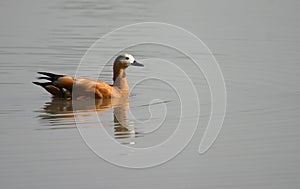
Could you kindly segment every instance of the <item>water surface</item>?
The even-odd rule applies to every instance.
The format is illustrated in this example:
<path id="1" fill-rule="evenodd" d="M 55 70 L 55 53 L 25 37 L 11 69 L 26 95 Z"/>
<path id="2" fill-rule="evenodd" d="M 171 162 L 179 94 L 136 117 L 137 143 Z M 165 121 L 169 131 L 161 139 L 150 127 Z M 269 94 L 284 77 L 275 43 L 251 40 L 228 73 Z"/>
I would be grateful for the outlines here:
<path id="1" fill-rule="evenodd" d="M 1 1 L 0 12 L 0 69 L 1 102 L 0 115 L 0 183 L 5 188 L 154 188 L 299 188 L 299 107 L 299 60 L 299 1 L 229 1 L 223 2 L 201 1 L 185 1 L 178 3 L 167 1 L 156 3 L 130 0 L 126 1 L 37 1 Z M 199 81 L 195 84 L 201 97 L 201 111 L 199 128 L 191 142 L 183 152 L 167 163 L 152 169 L 134 170 L 117 167 L 108 163 L 97 156 L 85 145 L 76 127 L 72 102 L 64 100 L 52 100 L 46 92 L 30 83 L 37 76 L 36 71 L 49 71 L 73 75 L 81 58 L 91 44 L 101 36 L 121 26 L 144 21 L 158 21 L 171 23 L 182 27 L 194 33 L 207 44 L 217 59 L 223 72 L 227 88 L 228 98 L 228 106 L 224 125 L 219 137 L 211 149 L 205 155 L 198 155 L 197 150 L 210 112 L 210 101 L 207 84 L 203 75 L 188 67 L 189 75 Z M 124 145 L 139 147 L 151 146 L 161 142 L 174 131 L 180 109 L 177 97 L 166 84 L 155 81 L 147 81 L 138 85 L 125 103 L 113 105 L 109 102 L 97 102 L 97 114 L 91 112 L 91 105 L 82 103 L 80 117 L 97 116 L 101 118 L 102 125 L 111 136 Z M 155 48 L 150 45 L 140 45 L 127 50 L 140 59 L 158 57 L 169 59 L 181 60 L 183 68 L 188 60 L 169 49 Z M 156 69 L 149 64 L 143 69 L 128 68 L 128 78 L 130 86 L 138 79 L 148 75 Z M 168 124 L 154 132 L 153 123 L 160 122 L 162 106 L 168 106 Z M 111 61 L 99 76 L 102 80 L 111 83 Z M 181 82 L 180 78 L 170 73 L 170 79 L 175 82 Z M 99 127 L 99 123 L 89 123 L 91 127 Z M 143 34 L 131 33 L 139 38 Z M 139 119 L 134 119 L 131 115 L 135 115 Z M 79 126 L 86 126 L 83 121 Z M 106 48 L 114 49 L 113 45 Z M 150 117 L 152 122 L 146 122 Z"/>

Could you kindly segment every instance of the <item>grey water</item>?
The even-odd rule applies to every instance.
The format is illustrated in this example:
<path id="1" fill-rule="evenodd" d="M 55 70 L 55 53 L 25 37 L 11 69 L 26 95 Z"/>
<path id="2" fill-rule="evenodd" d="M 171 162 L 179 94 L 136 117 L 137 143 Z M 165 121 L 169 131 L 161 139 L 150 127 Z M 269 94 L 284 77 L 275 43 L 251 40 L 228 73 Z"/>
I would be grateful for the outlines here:
<path id="1" fill-rule="evenodd" d="M 19 1 L 0 1 L 0 103 L 0 188 L 178 188 L 300 188 L 300 156 L 299 149 L 300 127 L 299 108 L 300 84 L 299 79 L 300 63 L 300 17 L 298 1 L 255 0 L 251 1 L 183 1 L 177 2 L 168 0 L 159 2 L 129 0 L 121 1 L 73 0 L 35 1 L 31 0 Z M 63 74 L 74 75 L 82 58 L 90 46 L 102 36 L 120 27 L 133 23 L 154 21 L 173 24 L 182 27 L 196 35 L 209 47 L 220 66 L 224 77 L 227 93 L 227 106 L 226 115 L 222 129 L 216 141 L 206 153 L 199 155 L 197 150 L 209 117 L 211 99 L 208 85 L 203 74 L 191 67 L 186 66 L 190 76 L 196 81 L 195 85 L 200 97 L 201 112 L 198 129 L 188 146 L 174 158 L 164 164 L 151 168 L 138 170 L 119 167 L 109 163 L 96 155 L 85 143 L 76 126 L 84 126 L 85 122 L 76 122 L 75 116 L 89 117 L 94 115 L 89 104 L 81 104 L 79 113 L 75 111 L 71 101 L 54 99 L 45 91 L 31 83 L 37 75 L 36 71 L 50 71 Z M 149 147 L 159 144 L 174 132 L 180 116 L 178 97 L 170 85 L 154 80 L 147 80 L 133 86 L 134 82 L 146 76 L 151 76 L 153 70 L 159 71 L 147 60 L 144 68 L 127 68 L 129 86 L 134 88 L 127 102 L 121 102 L 122 106 L 114 106 L 109 102 L 97 102 L 97 115 L 101 121 L 101 126 L 122 145 L 134 147 Z M 146 44 L 126 49 L 141 60 L 151 57 L 177 60 L 188 66 L 187 60 L 174 51 L 166 48 Z M 112 62 L 109 62 L 98 78 L 108 83 L 112 82 Z M 166 73 L 171 81 L 182 85 L 182 78 L 175 74 Z M 154 127 L 160 123 L 165 106 L 168 110 L 165 125 L 160 128 Z M 117 39 L 106 49 L 114 49 L 121 39 Z M 141 37 L 141 33 L 132 33 L 131 36 Z M 98 123 L 88 123 L 94 127 L 100 127 Z M 95 73 L 92 68 L 86 72 Z"/>

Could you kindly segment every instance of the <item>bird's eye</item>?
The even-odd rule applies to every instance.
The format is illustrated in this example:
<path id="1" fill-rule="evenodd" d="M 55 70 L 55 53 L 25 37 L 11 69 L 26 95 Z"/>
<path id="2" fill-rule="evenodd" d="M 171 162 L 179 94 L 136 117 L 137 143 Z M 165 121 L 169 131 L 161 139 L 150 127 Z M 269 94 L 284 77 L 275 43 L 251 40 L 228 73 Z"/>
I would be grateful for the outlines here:
<path id="1" fill-rule="evenodd" d="M 129 57 L 124 58 L 127 60 L 129 60 Z"/>

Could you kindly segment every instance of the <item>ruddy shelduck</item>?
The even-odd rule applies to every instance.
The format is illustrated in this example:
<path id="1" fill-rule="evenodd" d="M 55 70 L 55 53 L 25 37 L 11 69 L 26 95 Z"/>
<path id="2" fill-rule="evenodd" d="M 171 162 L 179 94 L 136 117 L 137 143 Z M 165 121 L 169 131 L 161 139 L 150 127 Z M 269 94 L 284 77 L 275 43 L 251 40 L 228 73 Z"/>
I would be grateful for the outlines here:
<path id="1" fill-rule="evenodd" d="M 69 76 L 56 74 L 45 72 L 37 72 L 43 75 L 42 77 L 38 77 L 38 79 L 47 80 L 47 82 L 33 82 L 33 83 L 42 87 L 56 98 L 69 98 L 73 97 L 77 98 L 81 98 L 95 96 L 93 97 L 102 99 L 115 97 L 118 98 L 123 97 L 127 97 L 129 92 L 128 82 L 127 84 L 125 69 L 130 66 L 139 66 L 143 67 L 144 65 L 136 61 L 134 57 L 130 54 L 122 54 L 117 57 L 114 62 L 113 69 L 113 86 L 99 80 L 95 80 L 86 78 L 76 78 Z M 72 96 L 72 94 L 73 90 L 74 92 Z"/>

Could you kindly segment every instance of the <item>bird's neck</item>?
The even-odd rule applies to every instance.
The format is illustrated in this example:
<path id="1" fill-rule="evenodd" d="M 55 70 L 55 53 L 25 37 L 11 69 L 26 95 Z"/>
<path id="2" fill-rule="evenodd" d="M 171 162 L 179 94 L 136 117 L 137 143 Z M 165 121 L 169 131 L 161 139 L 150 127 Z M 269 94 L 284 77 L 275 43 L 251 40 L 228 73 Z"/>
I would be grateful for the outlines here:
<path id="1" fill-rule="evenodd" d="M 113 80 L 114 82 L 113 86 L 119 88 L 122 92 L 126 93 L 124 92 L 128 93 L 129 89 L 128 84 L 126 78 L 126 76 L 125 69 L 120 69 L 114 68 Z"/>

